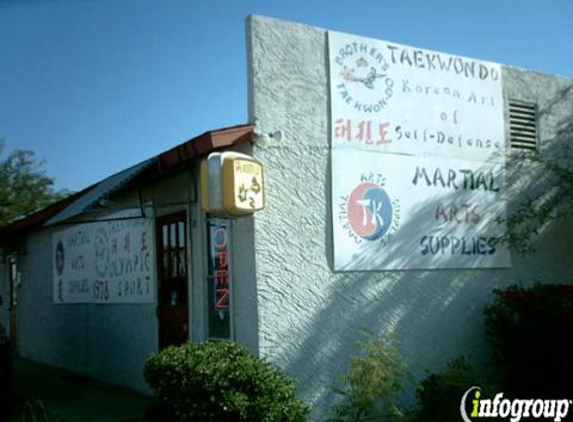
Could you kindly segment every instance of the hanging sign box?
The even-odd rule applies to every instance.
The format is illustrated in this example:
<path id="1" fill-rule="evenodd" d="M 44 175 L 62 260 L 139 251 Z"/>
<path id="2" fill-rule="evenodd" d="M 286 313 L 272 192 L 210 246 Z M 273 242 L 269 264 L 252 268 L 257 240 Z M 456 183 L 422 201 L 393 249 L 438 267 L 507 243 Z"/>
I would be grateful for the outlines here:
<path id="1" fill-rule="evenodd" d="M 204 211 L 213 214 L 223 214 L 224 212 L 222 201 L 222 174 L 221 170 L 222 164 L 222 153 L 211 153 L 206 159 L 202 161 L 200 171 L 201 204 Z"/>
<path id="2" fill-rule="evenodd" d="M 228 216 L 247 216 L 264 208 L 264 194 L 263 167 L 261 163 L 248 155 L 234 152 L 211 153 L 201 164 L 201 204 L 203 209 L 213 215 Z"/>

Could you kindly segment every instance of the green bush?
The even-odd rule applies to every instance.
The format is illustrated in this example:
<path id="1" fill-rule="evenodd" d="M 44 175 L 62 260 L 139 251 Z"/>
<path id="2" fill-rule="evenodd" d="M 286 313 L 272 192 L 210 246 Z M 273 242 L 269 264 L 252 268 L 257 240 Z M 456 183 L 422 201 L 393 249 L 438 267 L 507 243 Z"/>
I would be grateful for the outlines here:
<path id="1" fill-rule="evenodd" d="M 463 357 L 449 361 L 447 370 L 437 373 L 429 373 L 427 377 L 421 381 L 417 389 L 417 395 L 419 407 L 412 419 L 416 422 L 457 422 L 461 421 L 460 410 L 460 401 L 466 391 L 473 386 L 479 386 L 485 396 L 492 396 L 498 391 L 482 373 L 478 373 Z M 466 408 L 467 413 L 471 413 L 471 408 Z"/>
<path id="2" fill-rule="evenodd" d="M 250 354 L 243 346 L 229 342 L 216 342 L 196 343 L 188 342 L 178 347 L 169 347 L 149 357 L 144 368 L 144 375 L 146 380 L 164 402 L 170 420 L 178 422 L 190 421 L 223 422 L 304 422 L 310 409 L 295 395 L 293 382 L 280 371 L 264 361 Z"/>
<path id="3" fill-rule="evenodd" d="M 493 397 L 501 391 L 506 397 L 523 398 L 559 398 L 567 395 L 570 390 L 570 381 L 573 377 L 573 344 L 570 340 L 570 334 L 573 330 L 573 285 L 537 284 L 529 288 L 511 286 L 503 290 L 494 290 L 495 302 L 484 310 L 487 340 L 491 348 L 491 365 L 478 371 L 471 367 L 463 357 L 450 362 L 447 369 L 438 373 L 431 373 L 420 383 L 417 392 L 419 406 L 413 417 L 413 422 L 460 422 L 460 401 L 464 393 L 472 386 L 479 386 L 483 397 Z M 500 419 L 489 419 L 494 422 Z M 465 408 L 469 414 L 471 409 Z"/>
<path id="4" fill-rule="evenodd" d="M 512 286 L 504 290 L 494 290 L 496 297 L 494 303 L 485 310 L 486 334 L 492 348 L 492 363 L 497 367 L 502 387 L 506 392 L 516 397 L 530 397 L 553 398 L 568 394 L 571 390 L 570 384 L 573 377 L 573 343 L 570 336 L 573 331 L 573 285 L 563 285 L 537 284 L 529 288 Z"/>
<path id="5" fill-rule="evenodd" d="M 397 395 L 405 390 L 405 382 L 411 378 L 404 360 L 399 352 L 396 336 L 392 335 L 380 337 L 367 330 L 361 330 L 362 335 L 367 338 L 365 342 L 361 340 L 356 343 L 362 351 L 361 355 L 352 357 L 348 374 L 342 378 L 343 388 L 333 387 L 334 392 L 342 396 L 341 402 L 333 408 L 332 422 L 352 422 L 385 420 L 398 418 L 403 416 L 403 412 L 396 403 Z"/>

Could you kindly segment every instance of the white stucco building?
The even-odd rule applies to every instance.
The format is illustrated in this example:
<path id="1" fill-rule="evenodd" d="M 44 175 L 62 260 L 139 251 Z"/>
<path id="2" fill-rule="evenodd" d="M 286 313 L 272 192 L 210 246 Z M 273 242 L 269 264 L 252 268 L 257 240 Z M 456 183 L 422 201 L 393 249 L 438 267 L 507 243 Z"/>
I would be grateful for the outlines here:
<path id="1" fill-rule="evenodd" d="M 276 364 L 296 379 L 300 396 L 315 406 L 317 418 L 331 398 L 328 386 L 345 372 L 361 327 L 398 333 L 404 354 L 417 378 L 462 354 L 484 362 L 482 309 L 492 301 L 492 289 L 514 284 L 569 282 L 573 264 L 568 255 L 571 226 L 556 227 L 540 236 L 536 253 L 523 257 L 488 242 L 504 229 L 495 220 L 514 208 L 531 175 L 512 173 L 506 158 L 519 148 L 547 148 L 568 140 L 560 133 L 560 123 L 573 115 L 573 83 L 571 79 L 375 40 L 365 39 L 254 15 L 247 20 L 250 124 L 211 131 L 111 177 L 2 230 L 4 260 L 1 267 L 2 323 L 10 327 L 9 289 L 18 293 L 11 320 L 20 355 L 100 379 L 146 391 L 141 371 L 146 356 L 164 345 L 187 339 L 231 338 Z M 211 220 L 199 205 L 199 163 L 209 152 L 231 150 L 248 153 L 265 165 L 266 208 L 251 217 Z M 229 271 L 228 297 L 213 284 L 214 270 Z M 229 258 L 226 268 L 213 268 L 213 245 L 221 246 Z M 10 278 L 7 270 L 11 261 L 17 269 Z"/>

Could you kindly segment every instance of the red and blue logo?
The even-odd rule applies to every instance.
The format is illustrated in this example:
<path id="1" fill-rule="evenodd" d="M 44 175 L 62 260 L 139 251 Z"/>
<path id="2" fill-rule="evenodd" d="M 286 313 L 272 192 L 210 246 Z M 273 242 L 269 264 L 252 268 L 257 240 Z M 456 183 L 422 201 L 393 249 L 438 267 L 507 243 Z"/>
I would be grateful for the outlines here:
<path id="1" fill-rule="evenodd" d="M 381 239 L 388 231 L 391 228 L 393 215 L 393 208 L 391 200 L 385 190 L 379 185 L 372 183 L 362 183 L 353 190 L 348 198 L 347 205 L 347 216 L 349 225 L 356 235 L 365 240 L 372 241 Z"/>

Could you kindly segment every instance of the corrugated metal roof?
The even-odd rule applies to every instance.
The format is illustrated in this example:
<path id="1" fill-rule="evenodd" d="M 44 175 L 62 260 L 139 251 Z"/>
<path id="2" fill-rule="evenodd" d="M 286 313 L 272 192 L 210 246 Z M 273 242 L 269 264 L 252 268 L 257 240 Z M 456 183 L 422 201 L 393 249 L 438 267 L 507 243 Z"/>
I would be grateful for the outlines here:
<path id="1" fill-rule="evenodd" d="M 153 158 L 140 163 L 134 166 L 115 174 L 100 182 L 92 189 L 79 198 L 57 214 L 45 222 L 45 226 L 53 225 L 77 216 L 81 214 L 104 197 L 108 196 L 122 187 L 147 168 L 157 161 Z"/>

